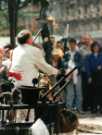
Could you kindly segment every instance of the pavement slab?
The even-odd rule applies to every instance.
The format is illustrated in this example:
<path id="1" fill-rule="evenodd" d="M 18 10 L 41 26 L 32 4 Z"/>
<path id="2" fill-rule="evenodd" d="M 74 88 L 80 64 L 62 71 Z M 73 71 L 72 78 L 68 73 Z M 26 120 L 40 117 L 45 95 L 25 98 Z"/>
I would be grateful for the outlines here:
<path id="1" fill-rule="evenodd" d="M 84 132 L 91 133 L 101 134 L 102 135 L 102 115 L 92 114 L 87 114 L 83 115 L 79 115 L 79 124 L 78 131 Z"/>

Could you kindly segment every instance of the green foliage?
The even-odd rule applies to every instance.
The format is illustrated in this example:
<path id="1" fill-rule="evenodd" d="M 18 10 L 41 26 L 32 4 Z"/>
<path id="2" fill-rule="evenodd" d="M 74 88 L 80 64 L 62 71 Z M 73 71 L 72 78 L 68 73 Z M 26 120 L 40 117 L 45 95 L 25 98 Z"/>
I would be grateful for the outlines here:
<path id="1" fill-rule="evenodd" d="M 9 26 L 8 15 L 7 11 L 0 11 L 0 21 L 1 19 L 0 24 L 0 30 L 3 30 L 8 29 Z"/>
<path id="2" fill-rule="evenodd" d="M 23 0 L 25 1 L 19 0 L 15 0 L 17 1 L 18 13 L 18 23 L 19 27 L 18 25 L 17 31 L 20 31 L 18 30 L 22 29 L 22 25 L 19 25 L 19 21 L 20 22 L 19 20 L 26 20 L 28 19 L 29 20 L 33 17 L 39 17 L 40 11 L 36 12 L 30 11 L 32 10 L 26 9 L 30 6 L 28 6 L 30 2 L 31 4 L 29 5 L 34 4 L 40 4 L 44 7 L 49 5 L 48 4 L 47 0 Z M 2 1 L 6 2 L 5 3 L 3 7 L 4 8 L 0 8 L 0 36 L 2 32 L 3 33 L 4 33 L 5 36 L 6 34 L 6 32 L 9 31 L 9 22 L 8 7 L 8 0 L 0 0 L 0 7 L 2 7 Z M 8 33 L 7 34 L 8 36 Z"/>

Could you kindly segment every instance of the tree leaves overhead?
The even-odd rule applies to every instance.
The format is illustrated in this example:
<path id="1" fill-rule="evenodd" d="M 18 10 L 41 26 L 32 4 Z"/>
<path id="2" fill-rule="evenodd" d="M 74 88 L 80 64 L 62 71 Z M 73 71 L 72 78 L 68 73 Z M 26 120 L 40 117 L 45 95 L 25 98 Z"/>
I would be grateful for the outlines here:
<path id="1" fill-rule="evenodd" d="M 18 11 L 17 15 L 19 20 L 20 17 L 20 21 L 24 20 L 25 22 L 26 18 L 29 18 L 29 20 L 30 22 L 30 19 L 32 16 L 36 16 L 36 18 L 39 18 L 40 14 L 40 11 L 42 14 L 42 11 L 41 10 L 50 4 L 48 2 L 47 0 L 16 0 L 16 4 L 17 6 L 16 8 Z M 9 34 L 9 23 L 8 8 L 8 2 L 12 2 L 14 0 L 0 0 L 0 19 L 1 17 L 0 26 L 0 35 L 5 34 L 6 36 L 6 33 Z M 33 5 L 37 5 L 42 8 L 37 12 L 29 11 L 29 7 Z M 18 25 L 18 30 L 21 26 L 22 27 L 22 23 L 20 24 L 19 22 Z"/>

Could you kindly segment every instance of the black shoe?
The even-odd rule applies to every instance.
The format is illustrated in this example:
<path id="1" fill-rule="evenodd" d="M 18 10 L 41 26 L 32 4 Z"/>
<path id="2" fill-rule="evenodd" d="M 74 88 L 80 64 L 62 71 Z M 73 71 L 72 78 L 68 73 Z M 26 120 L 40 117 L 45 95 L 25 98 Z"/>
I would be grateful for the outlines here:
<path id="1" fill-rule="evenodd" d="M 100 114 L 102 114 L 102 108 L 99 109 Z"/>
<path id="2" fill-rule="evenodd" d="M 97 113 L 97 109 L 92 109 L 91 112 L 93 114 Z"/>
<path id="3" fill-rule="evenodd" d="M 77 113 L 80 114 L 81 114 L 81 111 L 77 108 L 73 108 L 72 110 Z"/>

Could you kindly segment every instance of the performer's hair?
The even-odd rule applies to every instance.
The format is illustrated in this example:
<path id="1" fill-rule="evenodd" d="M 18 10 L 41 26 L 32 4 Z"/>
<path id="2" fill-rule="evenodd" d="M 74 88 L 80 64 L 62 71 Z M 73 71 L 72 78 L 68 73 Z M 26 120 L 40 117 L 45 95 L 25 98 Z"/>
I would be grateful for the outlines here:
<path id="1" fill-rule="evenodd" d="M 22 45 L 26 43 L 26 41 L 30 38 L 30 34 L 28 33 L 22 36 L 23 37 L 18 37 L 17 39 L 18 43 Z"/>

